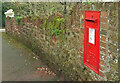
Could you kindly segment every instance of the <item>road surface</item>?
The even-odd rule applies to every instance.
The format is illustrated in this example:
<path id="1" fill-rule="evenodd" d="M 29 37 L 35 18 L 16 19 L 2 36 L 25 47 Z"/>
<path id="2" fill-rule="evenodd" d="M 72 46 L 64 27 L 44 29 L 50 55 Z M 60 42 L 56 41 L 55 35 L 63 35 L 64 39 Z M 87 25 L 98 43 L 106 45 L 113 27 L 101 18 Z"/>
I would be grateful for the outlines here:
<path id="1" fill-rule="evenodd" d="M 21 45 L 14 44 L 16 45 L 14 45 L 12 41 L 9 41 L 9 39 L 3 38 L 2 39 L 2 80 L 5 81 L 56 81 L 60 80 L 58 76 L 48 68 L 47 67 L 44 63 L 42 63 L 40 59 L 33 53 L 28 49 L 27 51 L 27 48 L 17 47 Z"/>

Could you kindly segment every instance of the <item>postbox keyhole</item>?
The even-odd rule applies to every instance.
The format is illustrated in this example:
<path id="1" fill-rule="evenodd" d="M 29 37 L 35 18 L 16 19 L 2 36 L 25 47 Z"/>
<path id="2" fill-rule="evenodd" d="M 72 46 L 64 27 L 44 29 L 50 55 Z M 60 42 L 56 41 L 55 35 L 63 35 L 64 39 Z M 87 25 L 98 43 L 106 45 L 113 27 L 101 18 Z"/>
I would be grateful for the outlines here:
<path id="1" fill-rule="evenodd" d="M 93 15 L 90 17 L 93 18 Z"/>

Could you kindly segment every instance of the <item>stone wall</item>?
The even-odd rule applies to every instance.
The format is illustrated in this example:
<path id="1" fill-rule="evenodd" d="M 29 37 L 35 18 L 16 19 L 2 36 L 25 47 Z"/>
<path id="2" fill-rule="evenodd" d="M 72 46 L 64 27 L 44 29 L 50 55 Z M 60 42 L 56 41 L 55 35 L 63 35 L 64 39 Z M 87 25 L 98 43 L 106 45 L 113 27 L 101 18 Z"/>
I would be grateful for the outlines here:
<path id="1" fill-rule="evenodd" d="M 47 34 L 46 28 L 41 28 L 40 25 L 44 23 L 46 19 L 45 18 L 43 22 L 40 21 L 42 20 L 37 18 L 37 19 L 33 21 L 29 21 L 29 19 L 25 18 L 21 20 L 21 25 L 18 25 L 16 19 L 14 18 L 7 18 L 6 21 L 6 26 L 7 34 L 11 34 L 12 36 L 22 42 L 30 48 L 34 52 L 41 57 L 48 66 L 56 72 L 58 71 L 62 73 L 72 80 L 86 81 L 95 80 L 105 81 L 108 80 L 113 80 L 118 81 L 118 3 L 99 3 L 95 2 L 97 3 L 89 3 L 91 4 L 85 3 L 79 3 L 75 5 L 73 10 L 70 16 L 68 17 L 66 25 L 66 30 L 64 34 L 65 35 L 60 35 L 56 36 L 50 35 Z M 99 67 L 100 67 L 99 71 L 99 75 L 94 72 L 84 65 L 83 61 L 84 49 L 84 11 L 87 10 L 101 11 L 100 34 L 100 57 Z"/>
<path id="2" fill-rule="evenodd" d="M 101 11 L 101 16 L 100 33 L 100 65 L 99 63 L 100 70 L 99 75 L 105 79 L 103 80 L 110 80 L 114 78 L 115 79 L 119 78 L 118 77 L 118 50 L 117 52 L 118 44 L 118 3 L 93 3 L 92 5 L 90 4 L 86 5 L 84 4 L 80 4 L 76 10 L 76 13 L 74 14 L 76 18 L 74 22 L 79 22 L 77 21 L 80 17 L 80 23 L 78 26 L 78 30 L 80 29 L 80 37 L 83 37 L 79 39 L 81 43 L 80 46 L 81 46 L 80 50 L 81 48 L 81 58 L 83 62 L 83 58 L 84 42 L 84 11 L 86 10 L 90 10 Z M 97 74 L 92 74 L 95 76 L 92 76 L 94 80 L 95 78 L 96 80 Z M 75 24 L 77 23 L 73 23 L 73 26 L 77 25 Z M 81 15 L 79 16 L 77 18 L 77 15 Z M 77 29 L 76 27 L 72 27 L 76 29 Z M 90 69 L 86 69 L 86 71 L 88 70 Z M 80 27 L 79 26 L 80 24 Z"/>

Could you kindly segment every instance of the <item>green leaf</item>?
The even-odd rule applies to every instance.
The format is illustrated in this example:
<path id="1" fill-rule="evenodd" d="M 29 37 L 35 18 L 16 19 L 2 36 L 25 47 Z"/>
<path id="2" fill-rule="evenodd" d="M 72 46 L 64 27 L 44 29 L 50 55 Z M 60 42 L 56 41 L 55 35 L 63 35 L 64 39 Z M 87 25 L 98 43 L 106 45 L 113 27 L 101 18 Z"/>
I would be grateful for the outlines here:
<path id="1" fill-rule="evenodd" d="M 91 4 L 92 2 L 93 1 L 88 1 L 87 4 Z"/>

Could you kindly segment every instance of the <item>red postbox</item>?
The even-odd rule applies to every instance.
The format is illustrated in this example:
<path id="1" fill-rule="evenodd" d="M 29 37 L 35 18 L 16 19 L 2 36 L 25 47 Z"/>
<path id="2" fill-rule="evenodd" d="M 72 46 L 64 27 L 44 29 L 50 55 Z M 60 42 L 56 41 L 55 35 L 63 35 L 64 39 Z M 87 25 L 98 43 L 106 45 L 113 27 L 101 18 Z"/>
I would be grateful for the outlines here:
<path id="1" fill-rule="evenodd" d="M 100 11 L 85 11 L 85 18 L 84 20 L 85 24 L 84 28 L 85 26 L 84 33 L 84 64 L 89 68 L 98 74 L 99 74 L 99 50 L 100 36 Z"/>

